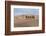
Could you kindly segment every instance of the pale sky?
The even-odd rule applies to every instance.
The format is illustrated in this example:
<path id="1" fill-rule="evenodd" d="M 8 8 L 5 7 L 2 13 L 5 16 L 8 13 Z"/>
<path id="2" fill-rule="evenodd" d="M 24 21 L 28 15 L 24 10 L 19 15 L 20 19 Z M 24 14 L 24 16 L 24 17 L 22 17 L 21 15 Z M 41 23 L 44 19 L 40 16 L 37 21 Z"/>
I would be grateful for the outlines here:
<path id="1" fill-rule="evenodd" d="M 39 9 L 35 9 L 27 8 L 14 8 L 14 16 L 21 15 L 27 14 L 38 15 L 39 13 Z"/>

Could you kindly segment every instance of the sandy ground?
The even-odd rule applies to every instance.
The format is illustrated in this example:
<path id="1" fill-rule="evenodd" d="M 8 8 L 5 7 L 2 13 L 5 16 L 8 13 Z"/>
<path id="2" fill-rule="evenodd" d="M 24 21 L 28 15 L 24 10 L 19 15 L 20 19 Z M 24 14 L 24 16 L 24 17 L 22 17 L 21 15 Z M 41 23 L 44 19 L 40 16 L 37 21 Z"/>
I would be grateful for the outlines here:
<path id="1" fill-rule="evenodd" d="M 14 22 L 14 27 L 33 27 L 38 26 L 38 19 L 23 19 L 13 18 L 15 19 Z"/>

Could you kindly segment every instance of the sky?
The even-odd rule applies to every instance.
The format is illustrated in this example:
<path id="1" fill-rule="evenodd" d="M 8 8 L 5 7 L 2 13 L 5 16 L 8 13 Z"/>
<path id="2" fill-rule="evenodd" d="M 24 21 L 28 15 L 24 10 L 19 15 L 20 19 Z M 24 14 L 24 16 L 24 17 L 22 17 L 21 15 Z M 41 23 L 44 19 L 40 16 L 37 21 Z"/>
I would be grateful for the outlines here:
<path id="1" fill-rule="evenodd" d="M 39 9 L 35 9 L 29 8 L 14 8 L 14 16 L 22 15 L 27 14 L 38 15 L 39 13 Z"/>

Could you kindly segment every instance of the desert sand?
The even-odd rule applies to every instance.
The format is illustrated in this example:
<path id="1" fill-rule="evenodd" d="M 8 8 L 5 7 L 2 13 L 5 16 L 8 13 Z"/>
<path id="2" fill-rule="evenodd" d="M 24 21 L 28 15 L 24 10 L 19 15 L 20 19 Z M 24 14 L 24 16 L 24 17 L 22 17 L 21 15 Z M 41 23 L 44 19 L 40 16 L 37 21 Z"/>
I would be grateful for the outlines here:
<path id="1" fill-rule="evenodd" d="M 23 15 L 19 16 L 14 16 L 14 27 L 34 27 L 38 26 L 39 23 L 37 17 L 38 19 L 37 15 L 35 20 L 35 18 L 25 18 L 25 16 L 21 16 Z"/>

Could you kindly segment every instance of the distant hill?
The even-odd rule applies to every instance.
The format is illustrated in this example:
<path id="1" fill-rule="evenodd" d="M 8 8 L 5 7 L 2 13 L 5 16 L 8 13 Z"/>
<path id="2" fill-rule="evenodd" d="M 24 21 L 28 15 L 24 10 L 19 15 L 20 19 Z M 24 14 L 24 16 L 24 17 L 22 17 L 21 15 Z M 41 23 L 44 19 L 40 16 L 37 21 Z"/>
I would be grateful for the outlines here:
<path id="1" fill-rule="evenodd" d="M 19 15 L 14 17 L 14 18 L 19 19 L 26 19 L 26 16 L 30 18 L 30 17 L 34 17 L 33 16 L 38 19 L 40 17 L 38 15 L 26 14 L 24 15 Z"/>

